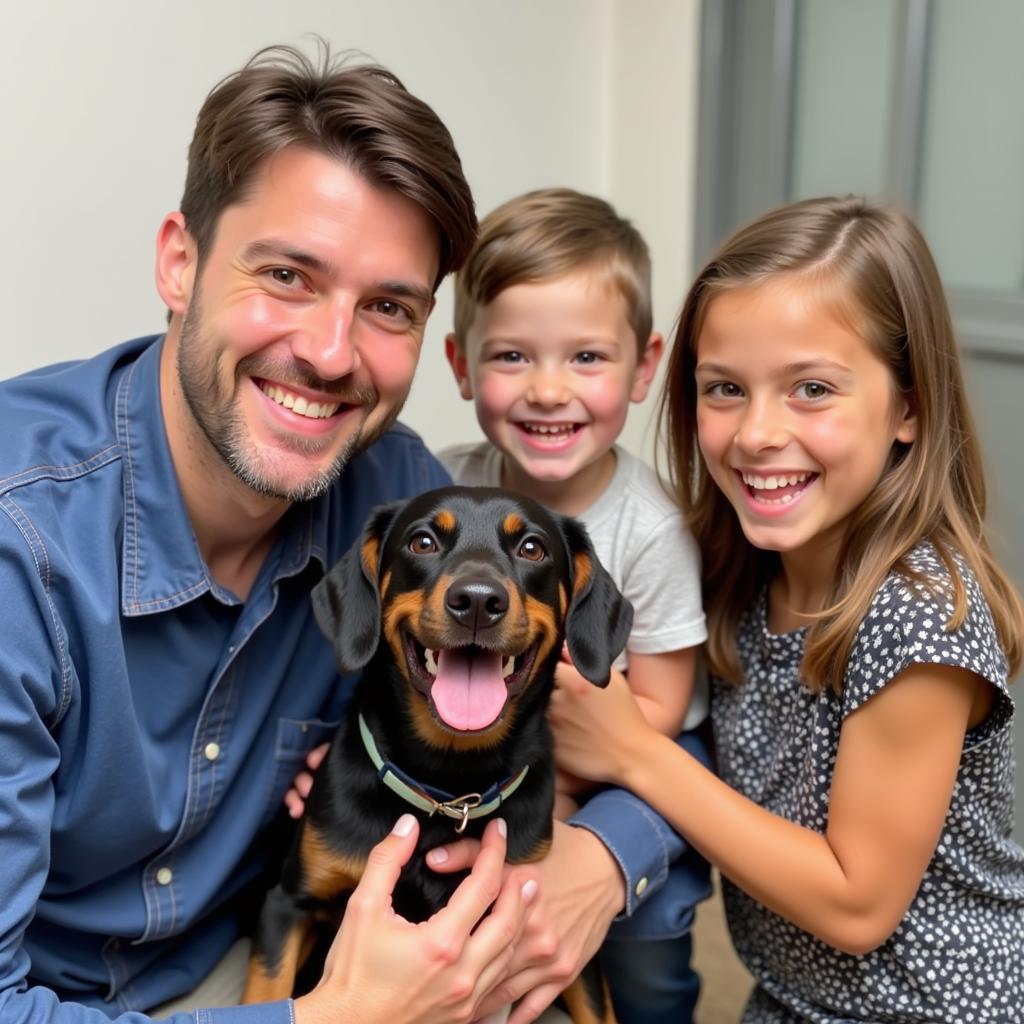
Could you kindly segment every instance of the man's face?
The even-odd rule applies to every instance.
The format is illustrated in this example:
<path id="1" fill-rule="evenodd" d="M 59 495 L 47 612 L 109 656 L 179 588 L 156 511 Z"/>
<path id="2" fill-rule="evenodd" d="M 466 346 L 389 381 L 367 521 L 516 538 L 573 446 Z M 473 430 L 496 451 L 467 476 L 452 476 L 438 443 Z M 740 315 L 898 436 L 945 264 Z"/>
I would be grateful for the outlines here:
<path id="1" fill-rule="evenodd" d="M 189 412 L 204 437 L 237 477 L 260 494 L 296 501 L 322 494 L 337 477 L 350 457 L 370 444 L 395 420 L 407 396 L 418 359 L 439 261 L 438 233 L 426 213 L 406 197 L 373 186 L 335 158 L 296 147 L 269 157 L 242 201 L 223 210 L 184 313 L 177 353 L 178 378 Z"/>

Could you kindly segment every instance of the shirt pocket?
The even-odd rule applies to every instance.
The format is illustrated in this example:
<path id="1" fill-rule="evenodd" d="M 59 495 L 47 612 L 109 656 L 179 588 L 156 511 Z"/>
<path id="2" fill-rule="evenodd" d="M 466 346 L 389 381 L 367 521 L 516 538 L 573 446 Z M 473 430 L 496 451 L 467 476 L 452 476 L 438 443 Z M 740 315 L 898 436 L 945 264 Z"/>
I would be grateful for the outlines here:
<path id="1" fill-rule="evenodd" d="M 264 810 L 262 825 L 268 824 L 283 807 L 283 797 L 297 774 L 304 766 L 307 753 L 321 743 L 331 741 L 340 725 L 340 721 L 326 721 L 319 719 L 301 719 L 281 718 L 278 722 L 269 791 Z"/>

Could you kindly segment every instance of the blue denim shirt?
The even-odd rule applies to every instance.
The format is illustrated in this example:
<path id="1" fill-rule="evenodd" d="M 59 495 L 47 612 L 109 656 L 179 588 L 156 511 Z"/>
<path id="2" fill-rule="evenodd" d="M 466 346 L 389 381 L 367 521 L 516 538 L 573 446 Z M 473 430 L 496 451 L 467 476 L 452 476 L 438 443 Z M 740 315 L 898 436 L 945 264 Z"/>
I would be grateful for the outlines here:
<path id="1" fill-rule="evenodd" d="M 309 613 L 308 589 L 357 537 L 371 507 L 449 481 L 415 434 L 397 426 L 348 466 L 339 485 L 318 501 L 293 506 L 245 603 L 213 581 L 203 562 L 180 495 L 163 427 L 159 390 L 160 336 L 128 342 L 87 361 L 49 367 L 0 384 L 0 587 L 5 608 L 0 683 L 0 1022 L 146 1021 L 143 1011 L 194 988 L 235 939 L 264 855 L 258 837 L 280 808 L 282 795 L 310 748 L 330 735 L 344 711 L 353 680 L 337 678 L 332 652 Z M 589 822 L 620 860 L 632 894 L 643 876 L 655 891 L 677 849 L 672 832 L 633 798 L 609 794 L 614 804 L 591 801 Z M 176 1015 L 179 1022 L 283 1024 L 291 1019 L 289 1003 Z"/>

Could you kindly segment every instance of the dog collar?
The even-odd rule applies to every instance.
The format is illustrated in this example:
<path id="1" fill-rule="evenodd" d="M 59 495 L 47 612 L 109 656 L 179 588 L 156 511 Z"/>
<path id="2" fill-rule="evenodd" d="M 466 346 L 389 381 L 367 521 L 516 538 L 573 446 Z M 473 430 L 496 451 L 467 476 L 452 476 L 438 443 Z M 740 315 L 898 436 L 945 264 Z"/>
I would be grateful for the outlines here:
<path id="1" fill-rule="evenodd" d="M 501 783 L 493 785 L 484 793 L 470 793 L 458 796 L 418 782 L 391 762 L 382 757 L 362 713 L 358 717 L 359 728 L 365 749 L 376 769 L 379 779 L 398 796 L 430 816 L 438 813 L 457 821 L 456 832 L 462 833 L 468 821 L 492 813 L 520 786 L 528 771 L 528 765 Z"/>

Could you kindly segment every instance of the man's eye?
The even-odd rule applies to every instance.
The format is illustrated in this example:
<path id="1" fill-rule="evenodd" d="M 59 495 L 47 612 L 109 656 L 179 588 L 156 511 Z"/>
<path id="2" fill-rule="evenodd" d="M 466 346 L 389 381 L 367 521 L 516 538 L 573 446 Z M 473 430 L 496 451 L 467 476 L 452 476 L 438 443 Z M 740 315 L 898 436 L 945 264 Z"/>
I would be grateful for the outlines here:
<path id="1" fill-rule="evenodd" d="M 398 322 L 412 322 L 414 318 L 410 310 L 402 304 L 392 300 L 383 299 L 376 301 L 370 305 L 373 311 L 388 319 Z"/>
<path id="2" fill-rule="evenodd" d="M 535 538 L 527 537 L 521 544 L 517 553 L 519 557 L 525 560 L 537 562 L 543 560 L 546 556 L 546 551 L 540 541 Z"/>
<path id="3" fill-rule="evenodd" d="M 288 288 L 293 288 L 301 282 L 301 277 L 296 271 L 285 267 L 277 267 L 270 270 L 270 275 L 274 281 Z"/>
<path id="4" fill-rule="evenodd" d="M 409 549 L 412 553 L 422 555 L 436 553 L 439 549 L 438 545 L 433 536 L 426 532 L 418 532 L 411 537 L 408 545 Z"/>

